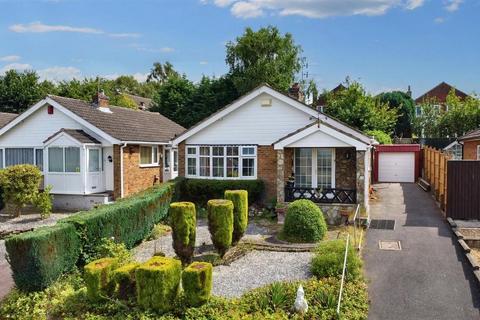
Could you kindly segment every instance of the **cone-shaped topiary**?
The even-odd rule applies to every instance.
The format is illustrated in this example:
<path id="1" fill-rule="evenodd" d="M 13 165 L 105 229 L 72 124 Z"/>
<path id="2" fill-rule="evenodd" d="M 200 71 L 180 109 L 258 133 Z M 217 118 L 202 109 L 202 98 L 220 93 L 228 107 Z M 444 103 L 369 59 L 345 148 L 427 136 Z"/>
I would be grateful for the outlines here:
<path id="1" fill-rule="evenodd" d="M 100 301 L 104 297 L 111 295 L 114 292 L 115 284 L 112 280 L 113 270 L 118 266 L 118 260 L 115 258 L 103 258 L 94 261 L 84 266 L 84 277 L 87 288 L 87 294 L 90 300 L 96 302 Z"/>
<path id="2" fill-rule="evenodd" d="M 195 205 L 190 202 L 175 202 L 170 205 L 170 213 L 172 228 L 173 247 L 177 255 L 181 260 L 183 264 L 187 264 L 191 262 L 194 253 L 196 232 L 196 216 Z"/>
<path id="3" fill-rule="evenodd" d="M 145 309 L 153 309 L 157 311 L 164 312 L 173 308 L 174 301 L 178 294 L 181 277 L 181 261 L 170 258 L 156 256 L 142 264 L 135 271 L 137 295 L 137 301 L 140 306 Z"/>
<path id="4" fill-rule="evenodd" d="M 297 200 L 291 203 L 288 207 L 283 230 L 284 236 L 289 240 L 300 242 L 315 242 L 321 240 L 324 236 L 327 230 L 327 228 L 323 214 L 319 207 L 316 204 L 309 200 L 301 199 L 303 200 Z"/>
<path id="5" fill-rule="evenodd" d="M 209 200 L 207 204 L 208 216 L 208 225 L 214 247 L 215 247 L 222 258 L 232 244 L 233 222 L 233 204 L 231 200 L 216 199 L 214 200 Z"/>
<path id="6" fill-rule="evenodd" d="M 205 262 L 194 262 L 184 269 L 182 276 L 182 284 L 187 304 L 191 306 L 198 306 L 208 301 L 210 297 L 212 288 L 212 272 L 213 268 L 212 264 Z"/>
<path id="7" fill-rule="evenodd" d="M 244 234 L 247 228 L 248 222 L 248 192 L 245 190 L 226 190 L 224 195 L 225 199 L 233 201 L 234 209 L 233 213 L 234 215 L 234 226 L 232 238 L 232 243 L 233 245 L 237 244 Z"/>
<path id="8" fill-rule="evenodd" d="M 135 262 L 129 263 L 121 267 L 114 270 L 113 273 L 113 279 L 116 285 L 116 291 L 119 298 L 127 301 L 130 297 L 135 295 L 135 272 L 140 264 Z"/>

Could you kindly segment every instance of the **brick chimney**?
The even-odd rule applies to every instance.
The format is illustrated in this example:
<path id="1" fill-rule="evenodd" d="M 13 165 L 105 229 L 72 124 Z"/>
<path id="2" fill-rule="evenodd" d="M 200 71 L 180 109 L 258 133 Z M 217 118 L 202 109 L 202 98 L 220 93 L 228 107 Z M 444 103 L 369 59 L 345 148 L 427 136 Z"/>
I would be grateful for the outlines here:
<path id="1" fill-rule="evenodd" d="M 93 102 L 97 107 L 104 108 L 108 108 L 109 104 L 109 100 L 108 96 L 106 96 L 103 90 L 99 92 L 93 97 Z"/>
<path id="2" fill-rule="evenodd" d="M 288 95 L 293 98 L 302 102 L 304 101 L 304 95 L 299 84 L 300 83 L 294 83 L 288 90 Z"/>

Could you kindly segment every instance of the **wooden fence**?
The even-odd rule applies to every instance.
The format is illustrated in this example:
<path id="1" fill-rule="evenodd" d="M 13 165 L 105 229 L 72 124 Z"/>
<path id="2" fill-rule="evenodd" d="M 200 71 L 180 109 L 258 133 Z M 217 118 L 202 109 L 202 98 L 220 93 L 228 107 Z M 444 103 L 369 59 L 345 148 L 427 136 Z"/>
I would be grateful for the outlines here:
<path id="1" fill-rule="evenodd" d="M 450 155 L 444 153 L 439 150 L 429 147 L 424 147 L 423 150 L 423 178 L 429 182 L 431 186 L 432 192 L 439 203 L 440 203 L 442 210 L 445 210 L 447 203 L 447 193 L 447 163 L 450 158 Z"/>
<path id="2" fill-rule="evenodd" d="M 448 161 L 448 178 L 447 187 L 449 191 L 447 196 L 446 215 L 454 219 L 464 219 L 469 220 L 473 219 L 478 220 L 480 219 L 480 161 L 460 161 Z"/>

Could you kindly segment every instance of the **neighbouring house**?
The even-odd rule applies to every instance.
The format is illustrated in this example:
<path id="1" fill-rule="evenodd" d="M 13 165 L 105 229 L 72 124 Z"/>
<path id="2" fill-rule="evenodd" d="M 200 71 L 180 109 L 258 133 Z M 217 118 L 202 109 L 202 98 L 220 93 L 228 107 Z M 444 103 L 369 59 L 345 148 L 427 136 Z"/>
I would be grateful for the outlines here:
<path id="1" fill-rule="evenodd" d="M 419 116 L 422 114 L 422 106 L 426 103 L 433 103 L 441 111 L 448 112 L 447 97 L 452 90 L 454 90 L 455 95 L 462 100 L 467 98 L 468 94 L 465 93 L 442 81 L 441 83 L 415 99 L 416 110 L 414 115 Z"/>
<path id="2" fill-rule="evenodd" d="M 50 95 L 16 117 L 12 116 L 0 129 L 0 168 L 18 164 L 33 164 L 39 167 L 44 177 L 44 185 L 51 185 L 54 198 L 54 207 L 67 209 L 86 209 L 96 204 L 108 202 L 142 190 L 155 184 L 176 177 L 178 164 L 176 149 L 172 149 L 169 142 L 174 135 L 185 131 L 183 127 L 157 113 L 110 106 L 108 97 L 99 92 L 92 103 L 80 100 Z M 6 116 L 0 114 L 0 119 Z"/>
<path id="3" fill-rule="evenodd" d="M 149 110 L 152 104 L 152 99 L 130 94 L 125 94 L 125 96 L 126 96 L 134 101 L 137 105 L 140 110 Z"/>
<path id="4" fill-rule="evenodd" d="M 480 129 L 476 129 L 471 131 L 467 133 L 462 137 L 458 138 L 458 142 L 463 146 L 463 160 L 480 160 Z"/>
<path id="5" fill-rule="evenodd" d="M 226 179 L 230 180 L 253 179 L 262 179 L 265 184 L 265 202 L 274 199 L 281 202 L 304 198 L 317 202 L 321 206 L 328 217 L 335 217 L 342 208 L 359 204 L 368 209 L 368 198 L 371 170 L 371 147 L 377 142 L 363 133 L 308 106 L 301 102 L 266 85 L 262 85 L 230 104 L 173 139 L 172 146 L 178 146 L 179 158 L 179 175 L 189 178 L 202 179 Z"/>
<path id="6" fill-rule="evenodd" d="M 463 158 L 463 145 L 456 140 L 452 142 L 442 149 L 444 152 L 450 155 L 452 160 L 462 160 Z"/>

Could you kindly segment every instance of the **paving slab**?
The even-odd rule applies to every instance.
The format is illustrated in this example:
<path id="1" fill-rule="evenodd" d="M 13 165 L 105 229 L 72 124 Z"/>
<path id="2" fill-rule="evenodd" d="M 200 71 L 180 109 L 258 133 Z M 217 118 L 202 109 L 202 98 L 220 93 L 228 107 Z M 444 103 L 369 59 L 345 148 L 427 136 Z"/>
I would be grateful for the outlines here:
<path id="1" fill-rule="evenodd" d="M 370 229 L 367 234 L 364 255 L 366 276 L 369 282 L 369 294 L 371 302 L 369 318 L 374 320 L 405 319 L 480 319 L 480 294 L 478 282 L 461 246 L 446 220 L 430 195 L 414 184 L 379 184 L 374 186 L 377 191 L 378 199 L 371 202 L 371 219 L 395 219 L 395 230 Z M 401 241 L 401 250 L 380 250 L 378 243 L 383 240 Z"/>

